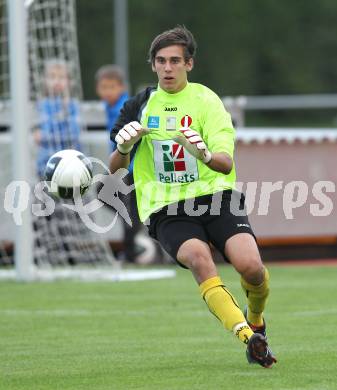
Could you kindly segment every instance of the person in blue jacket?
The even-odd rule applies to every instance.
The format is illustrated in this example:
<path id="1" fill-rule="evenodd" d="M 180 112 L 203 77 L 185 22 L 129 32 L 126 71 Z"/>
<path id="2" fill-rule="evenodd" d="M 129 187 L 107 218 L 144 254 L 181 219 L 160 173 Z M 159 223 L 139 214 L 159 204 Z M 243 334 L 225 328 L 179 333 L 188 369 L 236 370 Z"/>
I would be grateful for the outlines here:
<path id="1" fill-rule="evenodd" d="M 117 65 L 111 64 L 104 65 L 98 69 L 95 76 L 96 86 L 96 93 L 102 101 L 105 107 L 106 123 L 106 127 L 109 133 L 114 126 L 124 104 L 129 98 L 127 90 L 127 84 L 125 74 L 122 68 Z M 141 227 L 141 223 L 139 219 L 134 190 L 130 194 L 123 199 L 128 209 L 132 222 L 132 226 L 129 226 L 128 223 L 123 220 L 124 232 L 124 239 L 123 248 L 125 260 L 129 262 L 135 262 L 138 253 L 137 246 L 135 242 L 135 238 Z M 133 161 L 131 161 L 129 168 L 129 174 L 127 178 L 128 185 L 133 183 Z M 112 153 L 116 148 L 116 143 L 111 140 L 109 153 Z"/>
<path id="2" fill-rule="evenodd" d="M 39 177 L 43 180 L 46 163 L 53 154 L 64 149 L 70 149 L 81 150 L 80 137 L 81 128 L 80 121 L 80 110 L 79 101 L 71 96 L 71 80 L 69 72 L 69 66 L 66 61 L 59 59 L 51 59 L 45 62 L 44 73 L 44 92 L 42 97 L 37 101 L 38 121 L 38 125 L 34 133 L 34 138 L 38 146 L 37 155 L 37 172 Z"/>

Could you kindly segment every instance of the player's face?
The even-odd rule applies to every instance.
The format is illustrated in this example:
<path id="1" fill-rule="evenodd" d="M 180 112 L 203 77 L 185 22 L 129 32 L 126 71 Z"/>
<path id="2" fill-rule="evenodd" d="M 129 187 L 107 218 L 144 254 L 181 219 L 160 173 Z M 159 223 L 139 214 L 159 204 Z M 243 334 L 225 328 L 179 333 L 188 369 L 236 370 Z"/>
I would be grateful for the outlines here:
<path id="1" fill-rule="evenodd" d="M 54 65 L 56 66 L 51 66 L 47 69 L 46 76 L 46 86 L 49 94 L 54 95 L 65 95 L 69 94 L 69 78 L 67 70 L 64 66 Z"/>
<path id="2" fill-rule="evenodd" d="M 120 80 L 114 79 L 102 78 L 102 79 L 98 81 L 96 88 L 97 95 L 103 100 L 107 102 L 111 105 L 115 103 L 124 92 L 126 88 L 125 88 L 124 84 L 119 81 Z"/>
<path id="3" fill-rule="evenodd" d="M 182 45 L 172 45 L 159 50 L 156 54 L 152 70 L 157 73 L 160 87 L 170 93 L 175 93 L 181 91 L 186 86 L 187 80 L 187 72 L 191 71 L 193 67 L 193 58 L 185 62 L 184 55 L 184 51 Z"/>

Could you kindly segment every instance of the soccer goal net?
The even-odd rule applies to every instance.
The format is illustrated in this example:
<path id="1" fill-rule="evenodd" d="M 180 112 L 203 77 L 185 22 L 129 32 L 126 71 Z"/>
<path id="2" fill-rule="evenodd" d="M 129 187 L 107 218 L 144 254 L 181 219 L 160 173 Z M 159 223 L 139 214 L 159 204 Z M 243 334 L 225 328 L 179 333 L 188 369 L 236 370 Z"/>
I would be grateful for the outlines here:
<path id="1" fill-rule="evenodd" d="M 83 143 L 87 131 L 82 118 L 80 102 L 82 98 L 81 78 L 76 27 L 76 9 L 74 0 L 25 0 L 25 6 L 29 78 L 29 130 L 30 134 L 28 144 L 30 158 L 25 162 L 29 167 L 29 203 L 25 206 L 35 210 L 31 205 L 41 203 L 41 195 L 34 194 L 34 188 L 43 188 L 44 168 L 50 156 L 61 149 L 79 149 L 89 156 L 88 144 Z M 75 211 L 65 205 L 65 201 L 53 198 L 54 210 L 50 215 L 32 212 L 31 223 L 33 279 L 51 279 L 59 277 L 74 277 L 82 279 L 129 280 L 157 277 L 171 276 L 171 272 L 165 274 L 160 272 L 144 273 L 122 272 L 105 237 L 90 229 Z M 13 157 L 18 159 L 22 156 L 13 156 L 11 144 L 15 142 L 10 130 L 12 125 L 10 111 L 16 108 L 11 106 L 10 79 L 11 65 L 9 61 L 9 26 L 10 20 L 8 10 L 9 1 L 0 0 L 0 26 L 1 30 L 0 51 L 0 121 L 1 125 L 0 140 L 0 199 L 3 206 L 0 210 L 0 266 L 3 272 L 4 267 L 13 267 L 14 259 L 20 261 L 15 254 L 15 234 L 19 221 L 11 212 L 15 207 L 15 195 L 11 194 L 11 184 L 15 179 L 10 168 Z M 84 201 L 89 202 L 97 195 L 93 188 Z M 43 211 L 39 205 L 38 209 Z"/>

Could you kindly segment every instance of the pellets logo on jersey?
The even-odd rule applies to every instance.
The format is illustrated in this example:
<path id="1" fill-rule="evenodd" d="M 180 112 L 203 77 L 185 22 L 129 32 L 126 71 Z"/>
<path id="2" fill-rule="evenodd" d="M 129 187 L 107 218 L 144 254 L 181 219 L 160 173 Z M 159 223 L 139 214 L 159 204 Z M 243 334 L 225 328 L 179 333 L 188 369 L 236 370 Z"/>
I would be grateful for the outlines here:
<path id="1" fill-rule="evenodd" d="M 192 119 L 189 115 L 185 115 L 181 120 L 181 126 L 185 128 L 190 127 L 192 123 Z"/>
<path id="2" fill-rule="evenodd" d="M 154 158 L 155 174 L 158 180 L 163 183 L 186 183 L 196 181 L 199 177 L 197 163 L 195 158 L 186 151 L 185 151 L 183 147 L 172 140 L 152 140 L 154 152 Z"/>
<path id="3" fill-rule="evenodd" d="M 164 170 L 165 172 L 176 171 L 185 171 L 186 167 L 184 159 L 184 150 L 182 146 L 178 144 L 173 144 L 171 149 L 170 145 L 162 145 L 163 155 L 163 160 Z"/>

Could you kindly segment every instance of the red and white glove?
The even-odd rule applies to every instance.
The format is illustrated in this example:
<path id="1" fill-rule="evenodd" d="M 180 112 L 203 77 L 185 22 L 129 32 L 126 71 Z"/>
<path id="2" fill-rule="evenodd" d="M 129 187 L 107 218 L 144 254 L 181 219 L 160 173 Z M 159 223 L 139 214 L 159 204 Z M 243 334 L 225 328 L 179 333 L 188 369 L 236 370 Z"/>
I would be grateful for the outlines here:
<path id="1" fill-rule="evenodd" d="M 195 131 L 189 128 L 183 128 L 179 130 L 181 134 L 174 137 L 173 140 L 184 147 L 189 153 L 199 160 L 200 160 L 206 164 L 210 162 L 212 158 L 211 152 L 208 149 L 205 143 L 199 134 Z"/>
<path id="2" fill-rule="evenodd" d="M 134 121 L 127 124 L 121 129 L 120 129 L 115 138 L 117 144 L 117 148 L 121 154 L 127 154 L 131 151 L 133 147 L 139 140 L 143 135 L 148 134 L 150 130 L 142 127 L 140 123 L 136 121 Z"/>

